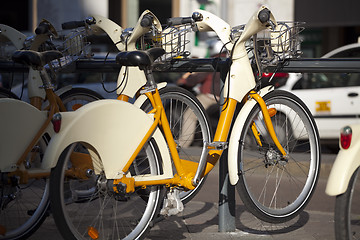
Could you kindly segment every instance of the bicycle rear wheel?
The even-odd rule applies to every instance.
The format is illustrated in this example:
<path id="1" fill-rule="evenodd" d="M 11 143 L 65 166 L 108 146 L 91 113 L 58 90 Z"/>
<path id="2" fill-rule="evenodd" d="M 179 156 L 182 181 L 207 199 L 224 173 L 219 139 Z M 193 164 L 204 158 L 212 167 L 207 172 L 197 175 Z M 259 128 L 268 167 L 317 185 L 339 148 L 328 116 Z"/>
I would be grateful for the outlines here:
<path id="1" fill-rule="evenodd" d="M 26 239 L 38 229 L 44 221 L 48 215 L 49 199 L 48 179 L 31 179 L 26 183 L 20 183 L 16 177 L 12 177 L 6 181 L 1 181 L 0 184 L 0 235 L 0 239 Z M 31 153 L 32 163 L 32 168 L 40 165 L 43 152 L 47 145 L 49 140 L 48 136 L 44 136 L 33 149 Z M 0 98 L 8 98 L 19 99 L 14 93 L 4 88 L 0 88 Z M 7 179 L 7 173 L 1 173 L 1 179 Z"/>
<path id="2" fill-rule="evenodd" d="M 247 118 L 239 140 L 239 166 L 240 172 L 237 187 L 240 197 L 250 212 L 263 221 L 274 223 L 279 223 L 287 221 L 296 216 L 307 204 L 310 200 L 315 188 L 319 174 L 320 162 L 320 145 L 318 132 L 315 123 L 311 114 L 303 102 L 291 93 L 279 90 L 275 90 L 264 96 L 264 100 L 269 110 L 271 108 L 277 112 L 272 118 L 274 129 L 281 144 L 287 153 L 287 157 L 283 159 L 281 154 L 271 139 L 266 129 L 264 120 L 258 104 L 254 106 Z M 257 141 L 252 130 L 254 123 L 260 135 L 261 146 Z"/>
<path id="3" fill-rule="evenodd" d="M 346 192 L 340 195 L 336 196 L 335 211 L 335 235 L 337 240 L 360 239 L 360 213 L 358 205 L 360 196 L 359 171 L 359 167 L 353 174 L 351 178 Z"/>
<path id="4" fill-rule="evenodd" d="M 99 94 L 89 89 L 83 88 L 73 88 L 63 93 L 59 96 L 63 103 L 67 111 L 73 111 L 90 102 L 98 100 L 104 98 Z"/>
<path id="5" fill-rule="evenodd" d="M 0 239 L 25 239 L 32 235 L 41 225 L 45 220 L 49 214 L 49 181 L 47 178 L 37 179 L 29 179 L 28 183 L 19 183 L 15 176 L 8 181 L 0 182 L 0 230 Z M 64 93 L 60 96 L 68 111 L 76 110 L 79 107 L 89 102 L 103 98 L 100 95 L 88 89 L 74 88 Z M 50 139 L 49 135 L 45 134 L 29 154 L 28 159 L 32 158 L 30 168 L 40 168 L 42 157 Z M 14 98 L 19 99 L 13 93 L 5 89 L 0 88 L 0 98 Z M 3 177 L 0 179 L 6 179 L 7 173 L 2 173 Z"/>
<path id="6" fill-rule="evenodd" d="M 4 88 L 0 87 L 0 98 L 8 98 L 19 99 L 18 96 L 9 90 Z"/>
<path id="7" fill-rule="evenodd" d="M 174 139 L 177 145 L 177 148 L 181 159 L 197 163 L 199 162 L 202 149 L 206 147 L 204 142 L 211 142 L 211 130 L 208 117 L 202 105 L 196 97 L 188 91 L 182 88 L 175 86 L 171 87 L 167 86 L 159 90 L 159 94 L 160 94 Z M 181 191 L 179 195 L 183 203 L 187 203 L 197 194 L 206 179 L 203 177 L 195 189 L 188 191 Z M 152 109 L 149 99 L 140 107 L 146 112 Z"/>
<path id="8" fill-rule="evenodd" d="M 104 173 L 94 174 L 86 178 L 78 178 L 74 175 L 68 174 L 76 168 L 72 156 L 74 151 L 84 153 L 85 148 L 73 143 L 68 149 L 64 151 L 59 160 L 57 165 L 52 172 L 50 180 L 51 200 L 52 210 L 56 224 L 60 232 L 65 239 L 137 239 L 145 235 L 150 226 L 153 219 L 158 214 L 162 198 L 162 186 L 148 186 L 145 190 L 138 186 L 133 193 L 125 194 L 116 193 L 113 189 L 113 180 L 106 178 Z M 130 172 L 132 176 L 147 174 L 156 175 L 161 173 L 161 159 L 159 159 L 156 141 L 150 140 L 144 147 L 130 167 Z"/>
<path id="9" fill-rule="evenodd" d="M 1 232 L 0 239 L 25 239 L 32 235 L 41 225 L 45 220 L 48 215 L 49 201 L 49 185 L 48 179 L 44 178 L 40 179 L 29 179 L 27 183 L 20 183 L 16 176 L 10 177 L 9 181 L 2 181 L 0 184 L 0 191 L 1 195 L 0 204 L 0 230 Z M 43 152 L 47 145 L 49 140 L 44 136 L 34 148 L 31 154 L 32 164 L 31 162 L 32 167 L 40 167 Z M 1 173 L 2 179 L 7 179 L 5 176 L 9 174 L 4 172 L 5 173 Z"/>

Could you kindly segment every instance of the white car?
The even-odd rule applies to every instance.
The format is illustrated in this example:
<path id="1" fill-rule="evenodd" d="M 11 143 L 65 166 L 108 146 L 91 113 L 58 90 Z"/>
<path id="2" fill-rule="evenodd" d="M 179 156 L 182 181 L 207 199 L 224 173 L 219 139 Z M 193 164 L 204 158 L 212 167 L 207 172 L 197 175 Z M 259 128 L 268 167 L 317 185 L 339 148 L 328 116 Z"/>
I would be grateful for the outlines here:
<path id="1" fill-rule="evenodd" d="M 339 134 L 341 128 L 346 125 L 360 123 L 360 73 L 306 73 L 302 74 L 298 73 L 290 73 L 287 81 L 285 85 L 279 88 L 285 90 L 290 91 L 299 97 L 306 104 L 313 115 L 318 127 L 320 136 L 323 143 L 333 143 L 338 144 Z M 334 50 L 323 56 L 323 58 L 343 58 L 360 57 L 360 44 L 351 44 Z"/>

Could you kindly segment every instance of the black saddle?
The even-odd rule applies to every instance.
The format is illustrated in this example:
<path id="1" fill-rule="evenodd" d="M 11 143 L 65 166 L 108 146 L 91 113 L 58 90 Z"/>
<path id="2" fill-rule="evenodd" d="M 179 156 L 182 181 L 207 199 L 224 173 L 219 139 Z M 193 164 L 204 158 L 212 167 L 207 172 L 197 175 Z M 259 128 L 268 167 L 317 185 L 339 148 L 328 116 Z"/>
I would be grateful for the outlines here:
<path id="1" fill-rule="evenodd" d="M 152 48 L 145 51 L 129 51 L 121 52 L 117 54 L 116 59 L 117 63 L 123 66 L 137 66 L 142 70 L 149 69 L 152 65 L 154 61 L 165 53 L 165 50 L 162 48 Z"/>
<path id="2" fill-rule="evenodd" d="M 38 52 L 30 50 L 18 50 L 14 52 L 12 56 L 12 60 L 17 63 L 23 64 L 33 67 L 31 68 L 39 69 L 45 65 L 53 60 L 63 57 L 63 54 L 60 52 L 55 50 L 51 50 L 42 52 Z"/>

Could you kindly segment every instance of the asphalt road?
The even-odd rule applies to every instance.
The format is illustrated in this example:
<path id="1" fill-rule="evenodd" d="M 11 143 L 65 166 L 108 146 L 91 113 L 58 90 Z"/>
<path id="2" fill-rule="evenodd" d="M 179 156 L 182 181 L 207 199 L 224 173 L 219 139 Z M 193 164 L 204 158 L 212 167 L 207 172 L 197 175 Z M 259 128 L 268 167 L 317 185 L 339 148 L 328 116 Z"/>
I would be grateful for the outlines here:
<path id="1" fill-rule="evenodd" d="M 218 165 L 209 175 L 203 187 L 198 194 L 186 207 L 184 213 L 176 217 L 171 217 L 157 224 L 151 231 L 147 239 L 238 239 L 290 239 L 294 240 L 301 239 L 334 239 L 333 234 L 333 213 L 335 198 L 325 195 L 325 188 L 328 174 L 336 155 L 332 154 L 322 154 L 322 165 L 320 177 L 316 190 L 310 202 L 303 213 L 291 222 L 279 225 L 272 225 L 255 220 L 246 210 L 236 192 L 236 233 L 228 234 L 218 233 L 218 210 L 219 170 Z M 41 227 L 30 239 L 35 240 L 49 239 L 54 240 L 60 240 L 62 239 L 57 229 L 51 215 Z"/>

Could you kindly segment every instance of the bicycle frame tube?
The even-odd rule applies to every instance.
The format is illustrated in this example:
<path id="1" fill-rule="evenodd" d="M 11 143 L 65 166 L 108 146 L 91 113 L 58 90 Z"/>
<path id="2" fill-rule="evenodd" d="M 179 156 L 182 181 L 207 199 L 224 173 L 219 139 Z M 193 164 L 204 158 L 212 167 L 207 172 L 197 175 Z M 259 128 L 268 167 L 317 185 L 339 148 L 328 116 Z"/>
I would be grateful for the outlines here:
<path id="1" fill-rule="evenodd" d="M 161 101 L 161 99 L 160 102 L 161 103 L 155 101 L 155 106 L 153 106 L 155 110 L 154 113 L 155 113 L 154 118 L 155 119 L 152 125 L 146 134 L 143 139 L 138 146 L 127 163 L 122 170 L 123 172 L 127 172 L 130 166 L 134 160 L 145 144 L 151 136 L 159 123 L 160 119 L 162 115 L 163 107 Z M 156 91 L 154 94 L 156 96 L 160 99 L 160 96 L 159 95 L 157 88 Z"/>
<path id="2" fill-rule="evenodd" d="M 217 128 L 215 134 L 214 138 L 214 142 L 226 142 L 227 140 L 231 125 L 235 110 L 236 109 L 237 101 L 231 98 L 227 99 L 226 99 L 221 112 Z M 201 177 L 202 177 L 208 174 L 213 168 L 221 156 L 223 152 L 223 150 L 221 150 L 211 149 L 208 154 L 206 164 L 205 170 L 202 174 Z"/>
<path id="3" fill-rule="evenodd" d="M 25 161 L 26 157 L 31 150 L 40 139 L 43 134 L 50 123 L 54 114 L 59 111 L 59 109 L 58 102 L 62 100 L 59 99 L 57 100 L 55 95 L 52 89 L 46 89 L 46 94 L 48 98 L 49 104 L 49 108 L 48 117 L 30 143 L 17 162 L 17 166 L 19 166 Z M 61 102 L 61 107 L 64 111 L 64 107 L 62 103 Z"/>
<path id="4" fill-rule="evenodd" d="M 165 112 L 161 110 L 161 118 L 159 123 L 162 127 L 176 169 L 177 173 L 173 178 L 167 179 L 148 181 L 135 181 L 135 187 L 152 185 L 169 184 L 183 186 L 189 189 L 193 189 L 195 187 L 192 181 L 197 174 L 201 174 L 202 177 L 209 173 L 213 168 L 223 152 L 223 149 L 215 149 L 209 146 L 209 151 L 205 162 L 200 164 L 194 163 L 190 164 L 188 161 L 180 159 L 166 116 Z M 224 105 L 221 113 L 219 122 L 214 139 L 215 142 L 225 142 L 229 133 L 232 120 L 237 103 L 237 101 L 233 99 L 227 99 Z M 163 108 L 160 97 L 157 93 L 148 98 L 155 106 L 161 104 L 158 108 Z M 144 138 L 146 142 L 148 138 Z M 127 164 L 130 166 L 131 162 Z"/>
<path id="5" fill-rule="evenodd" d="M 264 118 L 265 124 L 266 126 L 271 138 L 277 147 L 280 152 L 281 152 L 283 156 L 286 156 L 286 152 L 285 151 L 281 145 L 276 135 L 270 116 L 269 112 L 264 101 L 261 96 L 254 91 L 251 91 L 250 93 L 250 97 L 254 98 L 260 106 Z M 255 138 L 257 138 L 256 135 Z"/>

